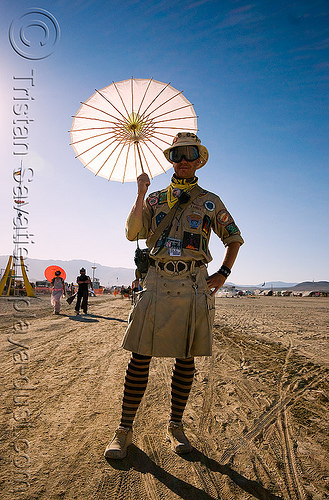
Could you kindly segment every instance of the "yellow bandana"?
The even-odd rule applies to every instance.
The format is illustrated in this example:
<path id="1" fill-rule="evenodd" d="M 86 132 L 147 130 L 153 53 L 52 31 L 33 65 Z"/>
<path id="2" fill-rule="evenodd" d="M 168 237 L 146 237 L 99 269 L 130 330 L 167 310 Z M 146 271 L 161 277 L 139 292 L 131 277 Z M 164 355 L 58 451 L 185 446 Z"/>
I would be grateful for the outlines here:
<path id="1" fill-rule="evenodd" d="M 191 179 L 178 179 L 172 176 L 171 183 L 168 188 L 167 195 L 167 202 L 169 206 L 169 208 L 172 208 L 177 201 L 180 193 L 181 192 L 175 190 L 178 190 L 187 192 L 189 191 L 196 185 L 198 181 L 198 177 L 194 177 Z"/>

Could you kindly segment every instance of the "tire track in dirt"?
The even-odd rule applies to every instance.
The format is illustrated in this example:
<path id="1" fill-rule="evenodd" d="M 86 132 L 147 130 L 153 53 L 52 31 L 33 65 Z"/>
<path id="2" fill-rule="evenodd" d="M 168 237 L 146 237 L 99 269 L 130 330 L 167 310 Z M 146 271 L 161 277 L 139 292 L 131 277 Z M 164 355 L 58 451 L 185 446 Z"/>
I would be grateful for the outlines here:
<path id="1" fill-rule="evenodd" d="M 300 471 L 297 471 L 297 467 L 296 458 L 293 449 L 290 433 L 286 406 L 284 405 L 278 416 L 276 423 L 276 426 L 279 432 L 280 439 L 285 473 L 285 483 L 289 492 L 289 497 L 293 500 L 306 500 L 305 495 L 299 480 Z M 288 381 L 289 377 L 288 370 L 289 360 L 291 356 L 293 344 L 291 339 L 289 339 L 289 347 L 288 347 L 282 371 L 279 387 L 279 391 L 280 403 L 289 392 L 289 384 L 286 390 L 284 386 Z"/>
<path id="2" fill-rule="evenodd" d="M 169 499 L 171 494 L 165 489 L 161 480 L 161 475 L 165 476 L 164 470 L 165 472 L 171 474 L 170 461 L 166 452 L 163 448 L 164 443 L 164 439 L 161 439 L 162 449 L 158 451 L 159 443 L 159 439 L 154 435 L 148 434 L 144 434 L 139 441 L 140 446 L 154 463 L 150 470 L 150 473 L 142 475 L 145 483 L 146 490 L 148 493 L 148 500 L 156 500 L 160 498 Z M 147 471 L 147 463 L 144 462 L 143 466 Z M 158 481 L 154 480 L 157 475 Z"/>
<path id="3" fill-rule="evenodd" d="M 298 475 L 296 462 L 296 458 L 294 454 L 292 445 L 291 438 L 288 426 L 287 413 L 284 408 L 277 420 L 277 424 L 279 431 L 281 439 L 283 459 L 284 464 L 286 481 L 285 482 L 288 487 L 289 493 L 289 497 L 293 500 L 306 500 L 305 495 L 298 479 Z"/>
<path id="4" fill-rule="evenodd" d="M 279 489 L 281 495 L 283 495 L 283 498 L 289 500 L 289 493 L 283 476 L 279 472 L 277 466 L 278 460 L 274 459 L 269 450 L 272 450 L 271 444 L 267 444 L 267 448 L 266 452 L 259 446 L 254 445 L 251 443 L 254 453 L 254 471 L 256 476 L 259 480 L 261 484 L 265 478 L 266 482 L 270 481 L 270 485 L 274 488 Z M 259 473 L 257 466 L 257 461 L 262 468 L 263 474 Z M 264 443 L 269 440 L 264 439 L 263 444 L 264 448 Z"/>
<path id="5" fill-rule="evenodd" d="M 255 392 L 254 383 L 251 379 L 243 379 L 241 375 L 247 364 L 242 341 L 238 343 L 235 342 L 222 332 L 221 333 L 226 344 L 235 346 L 239 353 L 239 362 L 228 353 L 232 353 L 232 348 L 226 348 L 221 354 L 216 356 L 217 378 L 218 376 L 218 369 L 220 366 L 220 374 L 234 383 L 235 399 L 244 403 L 246 408 L 246 413 L 240 406 L 236 415 L 237 421 L 242 422 L 247 429 L 248 421 L 247 415 L 254 413 L 258 413 L 263 406 L 254 396 Z M 206 418 L 201 416 L 201 424 L 199 428 L 200 431 L 208 430 L 210 435 L 208 439 L 206 432 L 201 432 L 205 441 L 198 443 L 201 449 L 206 449 L 205 446 L 209 438 L 211 443 L 209 450 L 215 446 L 211 434 L 211 426 L 206 423 L 214 421 L 213 406 L 216 401 L 216 396 L 213 391 L 216 386 L 214 363 L 214 356 L 209 367 L 211 375 L 209 381 L 212 388 L 210 391 L 205 390 L 203 407 L 201 413 L 203 415 L 205 409 Z M 237 492 L 232 487 L 231 482 L 223 481 L 215 481 L 215 487 L 221 498 L 230 499 L 236 499 Z M 282 478 L 276 473 L 276 464 L 274 461 L 269 467 L 267 464 L 267 475 L 266 477 L 267 483 L 270 476 L 273 482 L 273 476 L 280 480 L 275 482 L 283 482 Z M 228 396 L 231 398 L 231 389 L 229 388 Z M 233 368 L 235 375 L 229 375 Z M 221 346 L 217 346 L 217 350 L 221 350 Z M 264 402 L 269 403 L 266 397 Z M 203 473 L 197 469 L 199 474 Z M 216 339 L 214 345 L 216 349 Z"/>
<path id="6" fill-rule="evenodd" d="M 147 499 L 147 493 L 143 486 L 140 479 L 139 474 L 131 470 L 107 470 L 103 472 L 102 477 L 98 484 L 95 492 L 91 498 L 91 500 L 124 500 Z"/>
<path id="7" fill-rule="evenodd" d="M 228 481 L 226 477 L 213 471 L 205 464 L 200 461 L 194 461 L 192 464 L 194 470 L 194 474 L 204 486 L 205 490 L 215 499 L 235 500 L 236 496 L 232 490 L 232 484 Z M 201 440 L 197 438 L 196 444 L 196 448 L 201 451 L 204 457 L 211 457 L 213 453 L 212 448 L 209 444 L 207 439 Z"/>
<path id="8" fill-rule="evenodd" d="M 223 332 L 224 329 L 221 329 L 220 333 L 222 338 L 225 342 L 234 346 L 237 348 L 240 354 L 238 363 L 235 358 L 234 358 L 228 354 L 223 355 L 223 361 L 227 367 L 231 367 L 238 364 L 241 370 L 248 370 L 249 366 L 249 363 L 246 359 L 245 350 L 248 346 L 244 348 L 242 339 L 239 343 L 236 342 Z M 261 408 L 261 405 L 255 399 L 252 392 L 248 389 L 246 381 L 242 381 L 240 377 L 236 385 L 236 389 L 240 394 L 245 401 L 249 403 L 247 404 L 252 407 L 251 410 L 255 410 Z M 256 342 L 258 350 L 260 346 L 262 349 L 264 346 L 259 344 L 261 343 L 257 341 Z M 270 403 L 266 397 L 265 399 L 266 404 Z M 226 329 L 228 332 L 229 330 L 227 327 Z M 229 332 L 232 333 L 232 330 Z"/>
<path id="9" fill-rule="evenodd" d="M 197 444 L 198 448 L 203 450 L 211 456 L 214 448 L 214 440 L 211 434 L 212 428 L 212 424 L 214 420 L 213 407 L 216 396 L 213 391 L 216 386 L 214 365 L 215 361 L 215 357 L 212 357 L 208 363 L 207 369 L 203 368 L 209 374 L 207 384 L 203 389 L 203 403 L 200 415 L 200 422 L 198 431 L 198 435 L 202 437 L 202 442 L 196 435 L 194 441 Z M 197 463 L 193 463 L 195 474 L 201 484 L 203 484 L 203 489 L 214 496 L 214 498 L 222 498 L 235 500 L 241 493 L 237 493 L 231 482 L 223 479 L 219 480 L 218 476 L 209 470 Z M 236 382 L 240 382 L 234 385 L 239 397 L 246 402 L 251 412 L 250 405 L 258 411 L 261 407 L 252 396 L 252 390 L 248 386 L 248 381 L 242 380 L 237 378 Z M 235 359 L 228 355 L 228 351 L 226 350 L 222 354 L 216 356 L 216 368 L 219 364 L 218 359 L 222 367 L 221 371 L 225 373 L 226 369 L 233 366 L 239 367 Z M 239 350 L 242 362 L 245 360 L 242 347 L 236 344 Z M 246 425 L 247 419 L 242 416 L 240 410 L 238 418 L 239 420 L 243 419 Z M 270 471 L 275 470 L 275 463 L 267 469 Z M 274 478 L 269 471 L 267 477 Z"/>
<path id="10" fill-rule="evenodd" d="M 312 485 L 313 490 L 317 494 L 319 498 L 327 499 L 329 498 L 328 489 L 328 477 L 327 472 L 325 469 L 326 465 L 328 462 L 328 457 L 325 457 L 326 462 L 322 464 L 322 468 L 320 469 L 313 463 L 303 463 L 305 469 L 308 472 L 309 476 L 313 478 Z M 315 480 L 321 482 L 326 485 L 322 488 L 314 484 Z"/>
<path id="11" fill-rule="evenodd" d="M 277 422 L 273 420 L 273 423 L 264 431 L 264 435 L 261 443 L 257 446 L 254 442 L 250 442 L 249 445 L 253 449 L 255 457 L 262 466 L 270 478 L 272 483 L 278 486 L 282 495 L 284 500 L 292 500 L 291 493 L 291 488 L 289 487 L 290 479 L 287 479 L 286 469 L 281 466 L 284 460 L 283 453 L 283 446 L 281 437 L 279 433 Z"/>
<path id="12" fill-rule="evenodd" d="M 262 486 L 262 481 L 258 482 L 253 479 L 251 480 L 238 472 L 233 468 L 226 465 L 222 465 L 211 456 L 214 456 L 209 441 L 204 440 L 197 443 L 193 465 L 202 475 L 207 474 L 214 488 L 213 492 L 214 498 L 219 499 L 231 500 L 244 499 L 249 499 L 251 493 L 252 497 L 262 500 L 283 500 Z"/>
<path id="13" fill-rule="evenodd" d="M 159 487 L 153 475 L 149 473 L 145 473 L 142 477 L 148 500 L 156 500 L 160 498 Z M 161 462 L 157 453 L 156 444 L 155 440 L 151 436 L 150 438 L 146 433 L 141 440 L 141 447 L 146 449 L 156 465 L 161 466 Z M 141 469 L 147 470 L 147 465 L 144 460 L 141 466 Z"/>
<path id="14" fill-rule="evenodd" d="M 305 375 L 307 360 L 302 363 L 299 370 L 295 372 L 295 365 L 292 369 L 290 375 L 288 369 L 293 351 L 293 346 L 290 338 L 283 363 L 279 386 L 279 400 L 274 406 L 275 398 L 269 411 L 259 417 L 258 424 L 245 435 L 240 437 L 240 444 L 235 442 L 229 449 L 231 453 L 225 455 L 225 451 L 221 458 L 228 460 L 243 446 L 249 447 L 255 439 L 259 437 L 263 432 L 271 429 L 277 436 L 277 446 L 282 452 L 276 455 L 276 459 L 271 458 L 271 454 L 257 453 L 261 446 L 253 446 L 255 453 L 264 466 L 268 477 L 274 478 L 276 483 L 281 485 L 281 490 L 287 500 L 291 497 L 291 488 L 287 489 L 286 482 L 294 485 L 293 491 L 297 499 L 303 500 L 305 496 L 298 479 L 301 474 L 300 470 L 291 440 L 289 429 L 285 439 L 279 434 L 276 419 L 285 415 L 287 419 L 286 406 L 292 405 L 306 393 L 324 380 L 319 369 Z M 257 410 L 262 406 L 255 401 L 250 378 L 244 380 L 237 376 L 235 390 L 239 400 L 248 402 Z M 242 339 L 239 343 L 233 341 L 228 335 L 234 331 L 225 327 L 225 335 L 222 328 L 220 332 L 223 340 L 235 347 L 239 351 L 240 366 L 241 370 L 248 369 L 248 363 Z M 229 355 L 226 348 L 219 358 L 222 363 L 228 362 L 228 366 L 236 366 L 236 359 Z M 257 346 L 264 352 L 264 358 L 267 353 L 271 355 L 271 346 L 263 345 L 261 341 L 256 341 Z M 281 460 L 285 464 L 284 478 L 279 472 L 278 464 Z M 286 478 L 288 467 L 289 479 Z M 291 381 L 293 372 L 295 376 Z M 241 411 L 239 411 L 239 419 L 241 416 Z M 267 397 L 267 402 L 271 401 Z"/>
<path id="15" fill-rule="evenodd" d="M 313 377 L 307 385 L 307 379 L 295 381 L 292 388 L 295 391 L 289 394 L 287 389 L 287 395 L 277 403 L 268 411 L 262 414 L 255 424 L 253 426 L 244 436 L 240 436 L 237 442 L 236 442 L 224 452 L 220 459 L 221 463 L 225 463 L 243 446 L 248 445 L 249 442 L 253 440 L 274 421 L 280 411 L 286 406 L 294 404 L 299 398 L 303 396 L 305 392 L 309 390 L 324 380 L 327 374 L 323 374 L 323 370 L 320 370 L 319 376 L 317 378 Z M 298 388 L 301 384 L 303 386 Z M 306 386 L 303 382 L 305 382 Z"/>
<path id="16" fill-rule="evenodd" d="M 297 446 L 292 445 L 292 436 L 294 436 L 291 424 L 289 425 L 288 414 L 290 418 L 293 407 L 292 405 L 289 411 L 285 408 L 278 416 L 277 421 L 270 426 L 263 442 L 267 442 L 273 453 L 275 458 L 276 472 L 281 471 L 283 481 L 280 485 L 283 496 L 285 500 L 295 500 L 300 498 L 309 500 L 313 498 L 317 500 L 329 498 L 326 487 L 328 475 L 328 471 L 325 472 L 326 466 L 323 462 L 323 473 L 319 475 L 319 463 L 317 463 L 311 471 L 307 471 L 307 465 L 305 457 L 296 457 Z M 262 456 L 262 449 L 254 451 L 258 458 Z M 294 466 L 293 472 L 289 469 Z M 286 416 L 287 422 L 283 423 Z M 325 485 L 321 490 L 321 484 Z M 287 431 L 288 437 L 284 436 Z M 284 441 L 289 438 L 289 442 Z M 271 456 L 267 454 L 266 458 Z M 295 482 L 297 478 L 297 485 Z"/>
<path id="17" fill-rule="evenodd" d="M 146 453 L 150 456 L 156 465 L 155 475 L 160 480 L 156 482 L 156 496 L 152 496 L 149 500 L 158 500 L 159 498 L 169 500 L 177 499 L 181 498 L 185 500 L 199 500 L 203 498 L 206 500 L 213 500 L 219 498 L 217 495 L 217 489 L 210 475 L 210 471 L 195 462 L 188 462 L 182 457 L 173 453 L 170 448 L 169 444 L 160 443 L 156 436 L 144 435 L 141 444 Z M 155 485 L 153 479 L 151 485 Z"/>

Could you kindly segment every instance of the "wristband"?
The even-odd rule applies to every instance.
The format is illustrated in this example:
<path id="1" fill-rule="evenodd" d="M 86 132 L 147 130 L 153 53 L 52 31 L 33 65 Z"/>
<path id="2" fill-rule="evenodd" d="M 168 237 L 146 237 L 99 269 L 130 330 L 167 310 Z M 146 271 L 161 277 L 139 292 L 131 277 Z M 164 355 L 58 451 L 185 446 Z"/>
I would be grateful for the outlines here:
<path id="1" fill-rule="evenodd" d="M 231 270 L 227 267 L 223 265 L 222 265 L 220 269 L 216 272 L 222 275 L 226 278 L 231 274 Z"/>

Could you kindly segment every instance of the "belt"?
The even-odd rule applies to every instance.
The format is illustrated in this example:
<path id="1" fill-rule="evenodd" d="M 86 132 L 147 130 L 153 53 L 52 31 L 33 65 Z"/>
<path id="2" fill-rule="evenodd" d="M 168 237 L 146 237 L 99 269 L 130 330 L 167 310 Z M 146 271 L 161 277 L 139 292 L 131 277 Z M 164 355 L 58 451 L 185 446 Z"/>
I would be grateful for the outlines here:
<path id="1" fill-rule="evenodd" d="M 150 266 L 153 266 L 170 274 L 174 274 L 178 275 L 187 272 L 191 269 L 193 262 L 195 267 L 200 267 L 206 264 L 200 260 L 196 261 L 192 261 L 172 260 L 164 262 L 154 260 L 150 257 Z"/>

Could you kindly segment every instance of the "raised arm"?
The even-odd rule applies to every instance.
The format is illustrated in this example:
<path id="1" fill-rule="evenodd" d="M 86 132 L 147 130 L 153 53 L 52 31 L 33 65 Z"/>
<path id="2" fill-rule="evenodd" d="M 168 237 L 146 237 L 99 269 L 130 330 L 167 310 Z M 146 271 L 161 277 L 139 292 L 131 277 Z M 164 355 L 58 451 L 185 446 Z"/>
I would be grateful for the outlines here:
<path id="1" fill-rule="evenodd" d="M 143 226 L 143 207 L 144 199 L 150 184 L 150 179 L 146 173 L 142 173 L 137 179 L 137 187 L 138 191 L 136 200 L 129 214 L 127 219 L 126 230 L 126 235 L 128 240 L 133 241 L 141 230 Z"/>

